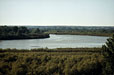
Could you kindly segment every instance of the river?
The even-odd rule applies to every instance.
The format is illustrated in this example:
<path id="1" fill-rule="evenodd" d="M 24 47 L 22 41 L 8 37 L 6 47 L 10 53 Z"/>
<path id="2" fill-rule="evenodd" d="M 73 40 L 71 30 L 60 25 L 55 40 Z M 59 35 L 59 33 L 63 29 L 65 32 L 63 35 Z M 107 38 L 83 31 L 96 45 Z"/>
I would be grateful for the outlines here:
<path id="1" fill-rule="evenodd" d="M 10 48 L 25 49 L 40 48 L 47 48 L 45 47 L 52 48 L 67 48 L 65 47 L 69 48 L 73 48 L 86 47 L 90 47 L 88 48 L 95 47 L 102 47 L 103 44 L 105 44 L 107 38 L 110 38 L 108 37 L 95 36 L 79 35 L 60 35 L 50 34 L 50 38 L 42 39 L 32 39 L 16 40 L 1 40 L 0 43 L 0 48 Z"/>

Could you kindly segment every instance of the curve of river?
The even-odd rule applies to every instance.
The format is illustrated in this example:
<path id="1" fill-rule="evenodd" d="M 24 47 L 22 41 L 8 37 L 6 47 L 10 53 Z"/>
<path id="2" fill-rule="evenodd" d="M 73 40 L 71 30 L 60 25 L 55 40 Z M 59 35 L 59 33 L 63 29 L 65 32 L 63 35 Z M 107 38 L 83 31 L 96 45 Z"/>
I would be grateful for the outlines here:
<path id="1" fill-rule="evenodd" d="M 50 38 L 42 39 L 33 39 L 17 40 L 4 40 L 0 41 L 0 48 L 10 48 L 25 49 L 40 48 L 47 48 L 45 47 L 52 48 L 63 48 L 67 47 L 70 48 L 89 47 L 100 47 L 104 44 L 105 44 L 107 38 L 110 38 L 108 37 L 94 36 L 78 35 L 60 35 L 50 34 Z"/>

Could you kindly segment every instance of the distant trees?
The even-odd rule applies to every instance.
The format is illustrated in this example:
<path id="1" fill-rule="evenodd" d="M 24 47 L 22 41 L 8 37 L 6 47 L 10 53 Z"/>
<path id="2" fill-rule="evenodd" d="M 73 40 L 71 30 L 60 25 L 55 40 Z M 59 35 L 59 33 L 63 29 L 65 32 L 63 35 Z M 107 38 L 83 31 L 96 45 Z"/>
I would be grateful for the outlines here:
<path id="1" fill-rule="evenodd" d="M 0 32 L 3 36 L 3 34 L 6 34 L 9 35 L 7 34 L 14 35 L 18 33 L 28 33 L 29 30 L 25 27 L 19 27 L 15 26 L 11 27 L 7 26 L 0 26 L 0 31 L 2 32 Z"/>
<path id="2" fill-rule="evenodd" d="M 40 33 L 40 32 L 39 28 L 35 28 L 34 30 L 33 28 L 31 33 Z"/>
<path id="3" fill-rule="evenodd" d="M 15 26 L 12 28 L 14 32 L 17 32 L 18 31 L 18 27 L 16 26 Z"/>
<path id="4" fill-rule="evenodd" d="M 27 34 L 29 31 L 26 27 L 19 27 L 18 32 Z"/>
<path id="5" fill-rule="evenodd" d="M 102 46 L 103 52 L 103 54 L 106 60 L 105 61 L 105 74 L 112 74 L 110 75 L 114 74 L 114 34 L 113 37 L 108 39 L 107 40 L 106 45 L 104 45 Z"/>
<path id="6" fill-rule="evenodd" d="M 0 26 L 0 38 L 1 40 L 10 39 L 29 39 L 33 38 L 31 39 L 36 38 L 45 38 L 50 36 L 48 34 L 40 33 L 42 32 L 38 29 L 40 28 L 36 28 L 28 29 L 27 27 L 21 26 L 22 27 L 14 26 Z M 33 37 L 33 35 L 34 35 L 34 36 Z"/>
<path id="7" fill-rule="evenodd" d="M 112 36 L 112 33 L 114 33 L 114 27 L 106 27 L 92 26 L 42 26 L 44 27 L 40 26 L 38 27 L 39 26 L 35 26 L 39 28 L 48 33 L 57 34 L 66 34 L 79 35 L 88 35 L 101 36 Z"/>

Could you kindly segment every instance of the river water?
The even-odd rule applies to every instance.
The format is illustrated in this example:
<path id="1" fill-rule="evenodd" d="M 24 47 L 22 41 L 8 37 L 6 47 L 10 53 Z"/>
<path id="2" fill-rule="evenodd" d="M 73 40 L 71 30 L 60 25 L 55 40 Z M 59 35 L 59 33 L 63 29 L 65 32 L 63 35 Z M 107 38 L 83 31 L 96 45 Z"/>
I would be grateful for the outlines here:
<path id="1" fill-rule="evenodd" d="M 50 34 L 50 38 L 42 39 L 33 39 L 17 40 L 1 40 L 0 43 L 0 48 L 10 48 L 25 49 L 40 48 L 47 48 L 45 47 L 52 48 L 67 48 L 65 47 L 70 48 L 88 47 L 92 48 L 90 47 L 102 47 L 103 44 L 105 44 L 107 38 L 110 38 L 108 37 L 94 36 L 78 35 L 60 35 Z"/>

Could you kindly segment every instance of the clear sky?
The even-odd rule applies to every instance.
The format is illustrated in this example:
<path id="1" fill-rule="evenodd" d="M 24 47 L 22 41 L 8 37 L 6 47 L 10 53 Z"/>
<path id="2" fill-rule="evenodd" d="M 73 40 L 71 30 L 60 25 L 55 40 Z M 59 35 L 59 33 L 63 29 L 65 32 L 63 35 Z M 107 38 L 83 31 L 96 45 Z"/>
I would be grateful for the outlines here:
<path id="1" fill-rule="evenodd" d="M 113 27 L 114 23 L 114 0 L 0 0 L 0 25 L 91 25 L 89 26 L 96 25 L 102 25 L 107 26 L 112 25 Z"/>

